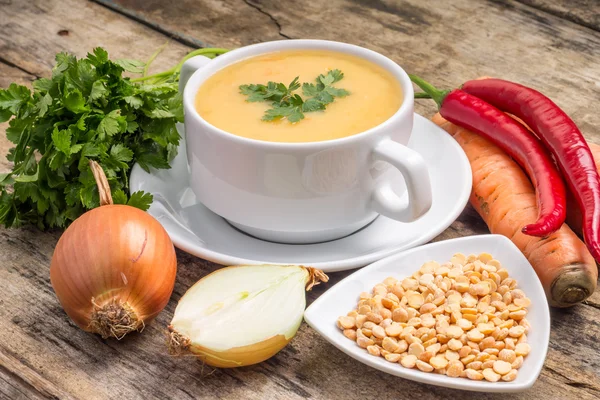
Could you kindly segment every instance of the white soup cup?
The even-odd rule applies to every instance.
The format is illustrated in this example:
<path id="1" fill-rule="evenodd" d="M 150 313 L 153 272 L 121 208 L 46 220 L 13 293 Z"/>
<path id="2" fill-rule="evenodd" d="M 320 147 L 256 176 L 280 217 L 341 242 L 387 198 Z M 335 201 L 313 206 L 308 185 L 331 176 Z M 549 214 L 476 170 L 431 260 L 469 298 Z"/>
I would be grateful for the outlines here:
<path id="1" fill-rule="evenodd" d="M 394 62 L 381 54 L 355 45 L 321 40 L 283 40 L 252 45 L 234 50 L 212 60 L 202 56 L 193 57 L 182 66 L 179 89 L 183 91 L 187 153 L 190 172 L 190 185 L 199 201 L 237 228 L 251 235 L 265 240 L 288 243 L 310 243 L 332 240 L 351 234 L 369 224 L 380 214 L 399 221 L 410 222 L 420 217 L 429 210 L 432 200 L 430 180 L 426 164 L 420 155 L 407 147 L 413 124 L 413 88 L 407 73 Z M 350 54 L 377 64 L 390 72 L 400 85 L 404 99 L 398 111 L 380 125 L 360 133 L 343 138 L 316 142 L 288 143 L 261 141 L 238 136 L 211 125 L 200 116 L 194 106 L 195 97 L 201 85 L 212 75 L 231 64 L 266 53 L 302 49 L 311 50 L 326 50 Z"/>

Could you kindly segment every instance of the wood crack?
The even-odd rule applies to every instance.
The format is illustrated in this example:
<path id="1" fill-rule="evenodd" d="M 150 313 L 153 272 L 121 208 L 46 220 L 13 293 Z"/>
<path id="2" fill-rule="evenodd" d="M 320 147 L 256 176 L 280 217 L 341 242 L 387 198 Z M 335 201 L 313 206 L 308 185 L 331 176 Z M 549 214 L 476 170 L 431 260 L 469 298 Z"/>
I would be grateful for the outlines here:
<path id="1" fill-rule="evenodd" d="M 176 31 L 172 31 L 167 28 L 164 28 L 161 24 L 152 22 L 129 8 L 124 7 L 109 0 L 89 0 L 111 10 L 160 33 L 175 41 L 192 48 L 197 48 L 216 47 L 207 43 L 206 43 L 188 35 Z"/>
<path id="2" fill-rule="evenodd" d="M 28 365 L 11 354 L 8 349 L 0 348 L 0 371 L 21 383 L 23 388 L 29 389 L 30 393 L 27 393 L 28 397 L 36 396 L 40 396 L 47 399 L 66 399 L 74 399 L 71 395 L 61 389 L 51 382 L 46 379 Z"/>
<path id="3" fill-rule="evenodd" d="M 583 304 L 592 307 L 596 309 L 600 310 L 600 304 L 592 301 L 590 300 L 586 300 L 581 303 Z"/>
<path id="4" fill-rule="evenodd" d="M 600 390 L 597 388 L 587 383 L 581 382 L 567 382 L 566 385 L 577 388 L 581 388 L 593 391 L 593 392 L 600 393 Z"/>
<path id="5" fill-rule="evenodd" d="M 278 30 L 278 34 L 283 37 L 287 39 L 292 39 L 291 37 L 283 33 L 282 32 L 282 27 L 280 23 L 275 17 L 258 5 L 253 3 L 248 0 L 243 0 L 247 5 L 253 8 L 270 18 L 270 19 L 276 26 Z"/>
<path id="6" fill-rule="evenodd" d="M 37 79 L 41 78 L 40 77 L 33 73 L 8 60 L 1 56 L 0 57 L 0 62 L 5 64 L 8 66 L 19 70 L 36 78 Z"/>
<path id="7" fill-rule="evenodd" d="M 533 8 L 560 18 L 590 29 L 600 33 L 600 27 L 597 26 L 570 12 L 561 12 L 557 10 L 535 3 L 530 0 L 516 0 L 517 2 Z"/>
<path id="8" fill-rule="evenodd" d="M 600 392 L 599 388 L 586 382 L 576 381 L 551 367 L 545 364 L 544 368 L 549 371 L 555 374 L 564 379 L 566 385 L 574 388 L 583 389 L 592 392 L 594 395 Z"/>

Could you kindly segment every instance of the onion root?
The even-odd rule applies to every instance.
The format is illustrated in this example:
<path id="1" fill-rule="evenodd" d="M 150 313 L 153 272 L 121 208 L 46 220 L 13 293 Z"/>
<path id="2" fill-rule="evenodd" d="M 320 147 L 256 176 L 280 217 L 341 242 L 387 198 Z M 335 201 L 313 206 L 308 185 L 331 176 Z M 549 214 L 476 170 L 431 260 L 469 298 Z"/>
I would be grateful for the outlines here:
<path id="1" fill-rule="evenodd" d="M 115 299 L 113 299 L 100 307 L 92 298 L 93 308 L 89 325 L 89 330 L 94 333 L 101 335 L 103 339 L 113 337 L 119 340 L 129 333 L 135 331 L 142 332 L 145 326 L 144 322 L 138 318 L 136 313 L 127 302 L 121 302 Z"/>
<path id="2" fill-rule="evenodd" d="M 309 275 L 308 280 L 306 284 L 306 291 L 310 291 L 313 287 L 323 282 L 325 283 L 329 281 L 329 277 L 322 271 L 312 267 L 303 267 L 308 271 Z"/>
<path id="3" fill-rule="evenodd" d="M 187 338 L 176 331 L 174 329 L 172 325 L 169 325 L 168 328 L 168 343 L 167 343 L 169 354 L 176 356 L 179 356 L 188 352 L 191 341 Z"/>

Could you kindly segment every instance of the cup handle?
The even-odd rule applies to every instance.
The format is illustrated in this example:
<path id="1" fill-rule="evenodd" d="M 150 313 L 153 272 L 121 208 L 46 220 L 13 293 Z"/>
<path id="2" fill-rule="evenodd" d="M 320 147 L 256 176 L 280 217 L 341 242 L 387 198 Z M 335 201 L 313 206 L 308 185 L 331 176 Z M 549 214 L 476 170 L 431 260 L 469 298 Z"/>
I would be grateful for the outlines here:
<path id="1" fill-rule="evenodd" d="M 197 55 L 185 61 L 181 68 L 180 72 L 179 85 L 179 91 L 182 95 L 185 87 L 185 86 L 190 78 L 194 72 L 208 64 L 212 59 L 201 55 Z"/>
<path id="2" fill-rule="evenodd" d="M 411 222 L 422 216 L 430 209 L 432 202 L 432 196 L 430 179 L 427 167 L 424 160 L 418 152 L 387 138 L 379 142 L 372 152 L 373 159 L 387 162 L 400 171 L 405 179 L 408 197 L 408 205 L 403 204 L 399 196 L 394 193 L 389 183 L 384 181 L 376 186 L 373 193 L 371 206 L 377 213 L 402 222 Z"/>

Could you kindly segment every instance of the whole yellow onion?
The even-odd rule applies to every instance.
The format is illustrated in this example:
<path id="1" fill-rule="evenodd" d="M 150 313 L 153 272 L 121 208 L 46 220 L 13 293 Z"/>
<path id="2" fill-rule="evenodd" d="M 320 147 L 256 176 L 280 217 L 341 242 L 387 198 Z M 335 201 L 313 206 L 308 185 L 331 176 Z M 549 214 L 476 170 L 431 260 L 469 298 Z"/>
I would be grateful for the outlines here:
<path id="1" fill-rule="evenodd" d="M 175 249 L 167 233 L 157 220 L 142 210 L 130 206 L 113 204 L 109 187 L 101 167 L 92 160 L 91 167 L 99 187 L 101 206 L 85 213 L 72 223 L 59 239 L 52 258 L 50 270 L 51 283 L 62 306 L 70 318 L 83 330 L 99 334 L 104 338 L 113 337 L 119 339 L 131 331 L 141 331 L 147 323 L 159 314 L 168 302 L 174 286 L 177 266 Z"/>

